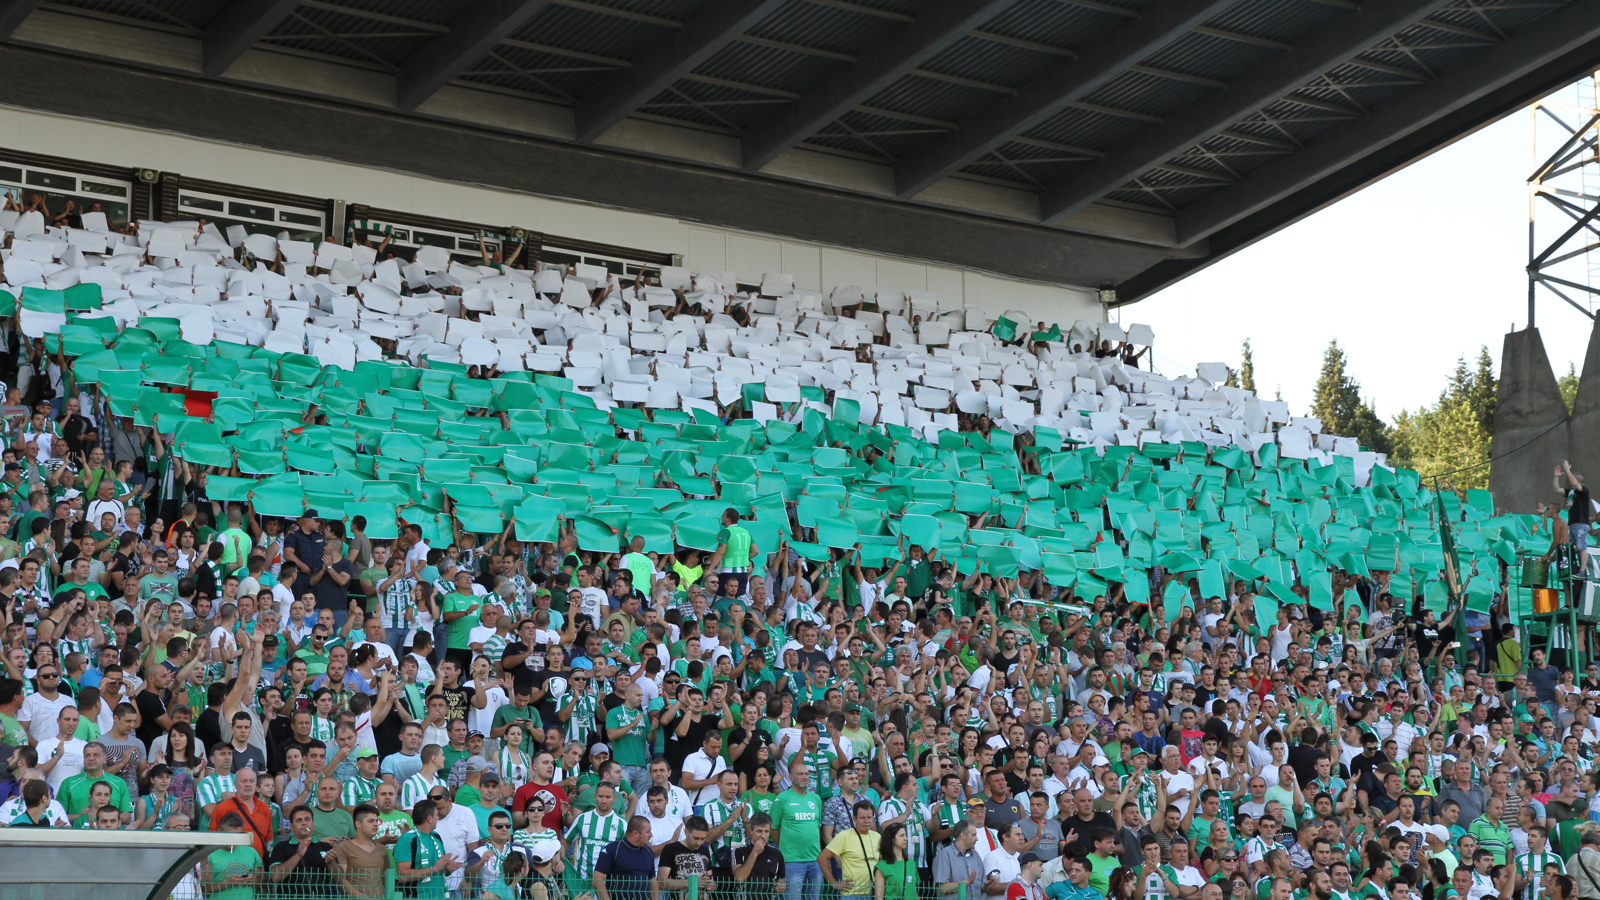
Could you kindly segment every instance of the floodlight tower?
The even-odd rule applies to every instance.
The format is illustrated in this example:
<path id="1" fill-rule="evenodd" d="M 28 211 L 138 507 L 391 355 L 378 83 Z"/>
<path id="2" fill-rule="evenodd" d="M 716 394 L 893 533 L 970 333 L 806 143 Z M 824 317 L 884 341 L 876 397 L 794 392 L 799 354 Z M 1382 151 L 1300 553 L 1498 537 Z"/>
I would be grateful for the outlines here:
<path id="1" fill-rule="evenodd" d="M 1531 328 L 1535 321 L 1535 296 L 1541 286 L 1594 320 L 1600 294 L 1600 214 L 1600 71 L 1530 105 L 1530 156 L 1534 166 L 1529 176 L 1528 223 L 1528 323 Z M 1553 141 L 1558 145 L 1545 156 L 1540 144 L 1548 151 Z"/>

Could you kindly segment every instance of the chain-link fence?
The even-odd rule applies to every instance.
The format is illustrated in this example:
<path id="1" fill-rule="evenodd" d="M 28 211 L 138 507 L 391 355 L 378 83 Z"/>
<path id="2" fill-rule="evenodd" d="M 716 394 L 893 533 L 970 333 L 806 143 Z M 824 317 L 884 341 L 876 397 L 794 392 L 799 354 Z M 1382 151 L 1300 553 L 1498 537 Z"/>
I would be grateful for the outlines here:
<path id="1" fill-rule="evenodd" d="M 323 868 L 285 873 L 219 862 L 187 873 L 170 895 L 170 900 L 322 900 L 326 898 L 355 898 L 359 900 L 400 900 L 404 898 L 496 898 L 500 900 L 598 900 L 592 884 L 568 866 L 528 870 L 513 878 L 459 872 L 428 879 L 401 879 L 393 867 L 382 873 L 346 873 Z M 981 886 L 971 889 L 964 883 L 941 890 L 924 870 L 898 870 L 878 884 L 877 879 L 858 884 L 837 876 L 831 884 L 814 866 L 786 879 L 752 877 L 740 882 L 731 871 L 719 870 L 678 879 L 659 879 L 652 894 L 648 882 L 613 878 L 606 883 L 611 900 L 850 900 L 881 897 L 885 900 L 987 900 Z M 88 889 L 78 896 L 54 890 L 35 898 L 0 890 L 0 900 L 97 900 Z"/>

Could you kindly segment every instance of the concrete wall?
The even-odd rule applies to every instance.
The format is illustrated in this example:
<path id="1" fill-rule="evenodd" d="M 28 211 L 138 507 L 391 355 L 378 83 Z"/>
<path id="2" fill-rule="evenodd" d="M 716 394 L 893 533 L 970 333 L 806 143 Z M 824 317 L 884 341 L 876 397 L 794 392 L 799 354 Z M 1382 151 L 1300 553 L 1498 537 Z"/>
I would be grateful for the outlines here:
<path id="1" fill-rule="evenodd" d="M 798 287 L 825 292 L 838 285 L 855 284 L 865 289 L 932 290 L 943 306 L 984 305 L 994 317 L 1009 308 L 1025 310 L 1037 320 L 1070 324 L 1078 319 L 1105 320 L 1096 292 L 1086 288 L 1045 284 L 965 269 L 704 225 L 666 216 L 579 203 L 370 167 L 201 139 L 175 134 L 0 106 L 0 147 L 116 165 L 173 171 L 185 176 L 319 197 L 327 197 L 444 218 L 520 226 L 552 234 L 680 255 L 691 270 L 732 270 L 742 282 L 756 282 L 768 271 L 794 275 Z"/>
<path id="2" fill-rule="evenodd" d="M 1068 325 L 1078 319 L 1105 320 L 1097 290 L 1043 283 L 919 261 L 693 223 L 675 218 L 431 178 L 381 168 L 272 151 L 144 129 L 0 106 L 0 147 L 133 167 L 155 168 L 195 178 L 343 200 L 446 218 L 528 227 L 550 234 L 681 255 L 693 271 L 733 271 L 742 282 L 757 282 L 767 271 L 794 275 L 798 287 L 824 292 L 840 285 L 859 285 L 870 293 L 875 288 L 936 291 L 944 308 L 980 304 L 995 316 L 1008 309 L 1022 309 L 1036 319 Z"/>
<path id="3" fill-rule="evenodd" d="M 1587 445 L 1590 457 L 1600 464 L 1600 449 L 1594 438 L 1600 431 L 1600 384 L 1591 384 L 1586 407 L 1584 394 L 1580 394 L 1577 409 L 1585 415 L 1582 423 L 1569 418 L 1537 327 L 1509 333 L 1504 338 L 1491 453 L 1498 458 L 1491 468 L 1491 487 L 1497 507 L 1513 513 L 1533 513 L 1539 504 L 1558 500 L 1551 483 L 1554 466 L 1572 457 L 1576 445 Z M 1583 374 L 1587 379 L 1593 369 L 1600 380 L 1600 355 L 1596 343 L 1597 330 L 1591 337 Z M 1584 460 L 1572 459 L 1576 467 Z M 1588 440 L 1573 440 L 1582 434 Z M 1600 466 L 1591 466 L 1591 471 L 1600 471 Z"/>

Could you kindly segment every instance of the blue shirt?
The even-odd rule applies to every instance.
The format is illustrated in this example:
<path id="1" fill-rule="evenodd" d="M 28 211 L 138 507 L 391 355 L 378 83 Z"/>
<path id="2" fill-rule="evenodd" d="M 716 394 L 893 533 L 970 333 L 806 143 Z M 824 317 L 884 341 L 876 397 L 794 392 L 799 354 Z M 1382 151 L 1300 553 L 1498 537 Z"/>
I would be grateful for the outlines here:
<path id="1" fill-rule="evenodd" d="M 410 756 L 397 752 L 384 758 L 380 767 L 380 774 L 386 774 L 394 777 L 398 785 L 402 785 L 413 776 L 421 772 L 422 765 L 421 754 Z"/>
<path id="2" fill-rule="evenodd" d="M 1051 885 L 1045 889 L 1045 896 L 1050 900 L 1104 900 L 1104 895 L 1086 886 L 1082 888 L 1075 887 L 1070 881 L 1062 881 Z"/>
<path id="3" fill-rule="evenodd" d="M 648 900 L 649 882 L 654 878 L 656 870 L 656 859 L 649 846 L 635 847 L 624 838 L 608 845 L 601 851 L 594 870 L 607 876 L 607 889 L 614 900 Z"/>

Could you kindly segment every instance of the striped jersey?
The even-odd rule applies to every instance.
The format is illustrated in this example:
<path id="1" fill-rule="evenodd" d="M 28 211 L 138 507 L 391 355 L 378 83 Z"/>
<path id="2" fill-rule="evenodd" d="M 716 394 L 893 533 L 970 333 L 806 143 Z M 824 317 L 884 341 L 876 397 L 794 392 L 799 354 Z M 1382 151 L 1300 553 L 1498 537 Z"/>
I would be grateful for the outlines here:
<path id="1" fill-rule="evenodd" d="M 731 804 L 723 803 L 719 797 L 708 802 L 701 807 L 701 814 L 713 830 L 725 820 L 738 818 L 740 804 L 737 800 Z M 714 851 L 729 850 L 742 846 L 746 843 L 744 822 L 736 820 L 712 846 Z"/>
<path id="2" fill-rule="evenodd" d="M 235 779 L 233 775 L 213 775 L 203 777 L 195 786 L 195 799 L 197 810 L 201 817 L 201 829 L 209 827 L 209 817 L 204 814 L 203 808 L 220 803 L 222 794 L 236 792 Z"/>
<path id="3" fill-rule="evenodd" d="M 932 813 L 928 806 L 919 799 L 913 798 L 911 807 L 904 823 L 907 839 L 907 854 L 917 868 L 927 868 L 930 864 L 927 855 L 927 840 L 928 834 L 925 823 Z M 877 817 L 879 823 L 908 813 L 907 802 L 897 797 L 892 796 L 879 805 Z"/>
<path id="4" fill-rule="evenodd" d="M 381 783 L 381 779 L 367 779 L 357 774 L 344 783 L 341 795 L 341 804 L 346 807 L 352 807 L 359 804 L 371 802 L 374 796 L 377 786 Z"/>
<path id="5" fill-rule="evenodd" d="M 577 816 L 566 835 L 567 841 L 574 849 L 574 866 L 580 880 L 585 883 L 591 879 L 600 854 L 605 847 L 623 837 L 626 830 L 626 820 L 615 812 L 602 815 L 596 810 L 590 810 Z"/>
<path id="6" fill-rule="evenodd" d="M 596 731 L 596 714 L 598 699 L 592 694 L 586 693 L 576 697 L 572 702 L 572 708 L 566 730 L 566 736 L 569 741 L 588 743 L 589 737 Z"/>
<path id="7" fill-rule="evenodd" d="M 407 779 L 401 787 L 400 796 L 400 808 L 407 810 L 413 809 L 417 803 L 426 798 L 433 787 L 443 785 L 443 782 L 435 778 L 430 779 L 421 772 Z"/>
<path id="8" fill-rule="evenodd" d="M 411 595 L 417 580 L 410 578 L 402 577 L 397 579 L 384 590 L 380 598 L 380 616 L 385 628 L 400 629 L 407 627 L 406 617 L 415 607 Z"/>
<path id="9" fill-rule="evenodd" d="M 1565 874 L 1564 864 L 1558 855 L 1546 851 L 1538 854 L 1528 853 L 1515 857 L 1515 871 L 1520 875 L 1525 874 L 1529 880 L 1522 896 L 1527 900 L 1538 900 L 1541 896 L 1542 881 L 1546 865 L 1554 865 L 1558 872 Z"/>

